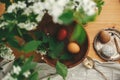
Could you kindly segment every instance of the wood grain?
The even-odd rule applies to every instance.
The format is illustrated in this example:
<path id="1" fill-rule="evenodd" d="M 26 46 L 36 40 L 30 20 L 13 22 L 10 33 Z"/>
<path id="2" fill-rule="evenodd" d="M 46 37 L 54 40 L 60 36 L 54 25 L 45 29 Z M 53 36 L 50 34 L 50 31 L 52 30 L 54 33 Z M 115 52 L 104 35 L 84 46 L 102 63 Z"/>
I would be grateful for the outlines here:
<path id="1" fill-rule="evenodd" d="M 104 0 L 105 2 L 104 6 L 101 13 L 96 19 L 95 21 L 88 24 L 87 25 L 85 28 L 88 34 L 90 41 L 90 45 L 89 49 L 88 56 L 93 57 L 91 58 L 96 59 L 102 61 L 103 61 L 96 53 L 94 50 L 93 45 L 93 41 L 96 34 L 102 29 L 110 27 L 110 28 L 114 26 L 115 26 L 116 29 L 120 30 L 120 1 L 118 0 Z M 1 4 L 0 5 L 0 15 L 3 13 L 5 8 L 2 7 L 5 5 Z M 119 61 L 120 63 L 120 60 Z"/>

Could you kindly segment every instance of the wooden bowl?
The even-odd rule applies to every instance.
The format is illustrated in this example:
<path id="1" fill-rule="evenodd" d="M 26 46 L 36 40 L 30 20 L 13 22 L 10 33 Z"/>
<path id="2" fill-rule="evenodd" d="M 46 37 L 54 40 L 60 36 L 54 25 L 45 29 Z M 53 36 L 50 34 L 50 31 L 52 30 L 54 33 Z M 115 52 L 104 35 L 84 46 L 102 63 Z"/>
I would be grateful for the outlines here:
<path id="1" fill-rule="evenodd" d="M 42 19 L 44 20 L 40 23 L 38 31 L 39 30 L 43 31 L 47 34 L 48 33 L 53 36 L 55 34 L 56 30 L 63 27 L 64 28 L 68 31 L 68 37 L 66 38 L 69 38 L 73 31 L 75 27 L 76 23 L 73 22 L 72 24 L 65 26 L 67 25 L 61 25 L 53 23 L 51 17 L 50 16 L 46 16 Z M 83 61 L 86 57 L 87 53 L 88 55 L 89 45 L 89 40 L 87 32 L 85 30 L 86 34 L 86 39 L 82 45 L 80 45 L 80 49 L 81 48 L 79 53 L 77 54 L 70 54 L 74 57 L 70 60 L 62 60 L 61 62 L 67 66 L 69 68 L 73 67 L 77 65 Z M 54 67 L 55 67 L 57 60 L 53 59 L 52 59 L 48 56 L 41 56 L 45 58 L 43 60 L 48 64 Z M 69 41 L 70 40 L 67 40 L 65 45 L 67 45 Z"/>

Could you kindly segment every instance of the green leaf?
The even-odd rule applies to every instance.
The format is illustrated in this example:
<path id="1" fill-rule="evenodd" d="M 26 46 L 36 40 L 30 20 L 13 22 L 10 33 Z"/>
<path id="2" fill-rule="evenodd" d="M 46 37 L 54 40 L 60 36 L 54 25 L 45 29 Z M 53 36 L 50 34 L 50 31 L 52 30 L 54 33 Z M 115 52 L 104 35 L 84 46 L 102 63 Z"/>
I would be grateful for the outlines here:
<path id="1" fill-rule="evenodd" d="M 95 20 L 96 16 L 96 14 L 94 15 L 88 16 L 86 15 L 82 18 L 81 19 L 82 24 L 86 24 L 87 23 Z"/>
<path id="2" fill-rule="evenodd" d="M 13 65 L 17 65 L 15 66 L 19 65 L 23 65 L 24 63 L 24 56 L 20 56 L 19 58 L 15 60 Z"/>
<path id="3" fill-rule="evenodd" d="M 32 51 L 36 50 L 41 43 L 42 42 L 34 40 L 29 42 L 23 46 L 23 51 L 26 53 L 28 53 Z"/>
<path id="4" fill-rule="evenodd" d="M 27 1 L 25 0 L 12 0 L 17 3 L 19 1 Z"/>
<path id="5" fill-rule="evenodd" d="M 22 38 L 23 35 L 21 29 L 17 28 L 18 35 L 19 34 Z"/>
<path id="6" fill-rule="evenodd" d="M 56 42 L 53 40 L 54 41 L 50 41 L 49 44 L 50 44 L 49 47 L 50 51 L 49 52 L 51 53 L 48 53 L 48 57 L 49 56 L 53 59 L 58 59 L 60 57 L 60 53 L 63 51 L 64 47 L 64 43 L 62 42 Z"/>
<path id="7" fill-rule="evenodd" d="M 38 72 L 35 72 L 30 76 L 29 80 L 38 80 L 38 75 L 39 77 Z"/>
<path id="8" fill-rule="evenodd" d="M 9 24 L 5 26 L 6 30 L 7 28 L 9 32 L 13 32 L 14 28 L 16 27 L 14 22 L 11 22 L 11 21 L 7 23 Z"/>
<path id="9" fill-rule="evenodd" d="M 21 73 L 23 73 L 31 69 L 34 69 L 37 64 L 36 62 L 33 62 L 33 56 L 31 56 L 31 57 L 26 59 L 26 62 L 25 60 L 23 67 L 22 65 L 22 69 Z"/>
<path id="10" fill-rule="evenodd" d="M 64 24 L 68 24 L 72 22 L 73 20 L 73 11 L 69 10 L 65 12 L 59 17 L 60 21 L 61 19 Z"/>
<path id="11" fill-rule="evenodd" d="M 33 13 L 31 13 L 28 17 L 31 22 L 35 22 L 36 20 L 36 18 L 34 18 L 38 16 L 37 15 Z"/>
<path id="12" fill-rule="evenodd" d="M 7 20 L 12 20 L 12 22 L 15 18 L 15 14 L 13 13 L 5 13 L 7 14 L 3 14 L 3 17 Z"/>
<path id="13" fill-rule="evenodd" d="M 25 22 L 27 20 L 27 16 L 25 15 L 19 15 L 17 18 L 18 22 Z"/>
<path id="14" fill-rule="evenodd" d="M 50 80 L 50 76 L 49 78 L 46 80 Z"/>
<path id="15" fill-rule="evenodd" d="M 80 24 L 84 24 L 83 25 L 87 23 L 95 20 L 97 14 L 96 14 L 89 16 L 84 12 L 83 8 L 81 8 L 81 9 L 75 12 L 74 15 L 75 20 Z"/>
<path id="16" fill-rule="evenodd" d="M 97 3 L 98 11 L 98 16 L 101 12 L 103 4 L 104 6 L 104 1 L 102 0 L 93 0 Z"/>
<path id="17" fill-rule="evenodd" d="M 86 33 L 84 28 L 82 27 L 84 26 L 78 25 L 77 25 L 74 30 L 72 35 L 71 38 L 72 41 L 76 41 L 80 44 L 84 43 L 84 42 L 86 39 Z"/>
<path id="18" fill-rule="evenodd" d="M 8 38 L 7 40 L 10 45 L 11 46 L 19 50 L 21 50 L 21 47 L 18 42 L 15 38 Z"/>
<path id="19" fill-rule="evenodd" d="M 40 31 L 38 31 L 34 32 L 34 33 L 37 39 L 41 40 L 43 43 L 47 43 L 49 41 L 49 37 L 44 33 Z"/>
<path id="20" fill-rule="evenodd" d="M 63 64 L 58 61 L 57 60 L 56 68 L 56 72 L 63 77 L 64 80 L 65 80 L 66 77 L 68 72 L 67 67 Z"/>
<path id="21" fill-rule="evenodd" d="M 28 42 L 34 39 L 32 37 L 31 35 L 26 33 L 27 34 L 23 34 L 22 36 L 25 41 Z"/>
<path id="22" fill-rule="evenodd" d="M 61 55 L 60 60 L 70 60 L 74 57 L 69 53 L 63 53 L 65 54 Z"/>

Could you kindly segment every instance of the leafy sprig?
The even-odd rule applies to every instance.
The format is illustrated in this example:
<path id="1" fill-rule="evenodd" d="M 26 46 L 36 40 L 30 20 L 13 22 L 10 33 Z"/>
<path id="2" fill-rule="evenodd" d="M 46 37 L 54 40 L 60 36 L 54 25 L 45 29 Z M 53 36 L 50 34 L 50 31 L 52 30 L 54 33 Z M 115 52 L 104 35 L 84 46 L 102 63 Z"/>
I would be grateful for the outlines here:
<path id="1" fill-rule="evenodd" d="M 94 0 L 97 4 L 98 9 L 98 13 L 99 15 L 102 9 L 103 4 L 104 6 L 104 1 L 102 0 Z"/>
<path id="2" fill-rule="evenodd" d="M 14 61 L 12 68 L 10 71 L 10 72 L 7 73 L 7 75 L 5 75 L 3 79 L 7 80 L 11 79 L 11 80 L 15 79 L 20 80 L 38 80 L 39 76 L 38 78 L 38 72 L 39 71 L 35 70 L 35 68 L 37 64 L 36 62 L 33 62 L 33 57 L 32 56 L 26 59 L 22 57 L 17 59 L 17 60 Z"/>
<path id="3" fill-rule="evenodd" d="M 62 76 L 64 80 L 66 80 L 66 77 L 68 72 L 67 67 L 63 64 L 61 62 L 57 61 L 56 66 L 56 72 Z"/>

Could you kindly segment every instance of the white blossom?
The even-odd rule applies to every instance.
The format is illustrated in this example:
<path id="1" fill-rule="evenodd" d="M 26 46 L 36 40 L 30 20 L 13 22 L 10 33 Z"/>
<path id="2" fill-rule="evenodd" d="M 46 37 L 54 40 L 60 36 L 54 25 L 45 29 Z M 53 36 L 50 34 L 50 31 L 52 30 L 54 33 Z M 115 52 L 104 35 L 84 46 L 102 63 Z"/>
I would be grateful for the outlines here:
<path id="1" fill-rule="evenodd" d="M 25 1 L 18 1 L 18 3 L 11 3 L 13 4 L 9 6 L 7 10 L 8 13 L 16 12 L 18 8 L 19 9 L 25 9 L 26 8 L 26 4 Z"/>
<path id="2" fill-rule="evenodd" d="M 0 28 L 2 28 L 6 26 L 7 25 L 9 24 L 7 22 L 3 22 L 0 24 Z"/>
<path id="3" fill-rule="evenodd" d="M 82 6 L 87 15 L 89 15 L 90 16 L 95 14 L 96 12 L 96 3 L 92 0 L 83 0 L 83 4 L 85 5 Z"/>
<path id="4" fill-rule="evenodd" d="M 10 13 L 12 13 L 14 10 L 15 12 L 15 10 L 17 6 L 17 4 L 16 3 L 12 3 L 12 5 L 11 5 L 7 8 L 7 12 Z"/>
<path id="5" fill-rule="evenodd" d="M 56 3 L 55 0 L 45 0 L 44 4 L 45 8 L 45 9 L 50 10 L 51 10 L 53 5 Z"/>
<path id="6" fill-rule="evenodd" d="M 15 55 L 13 54 L 8 54 L 1 56 L 5 59 L 10 60 L 14 60 L 15 59 Z"/>
<path id="7" fill-rule="evenodd" d="M 36 52 L 41 54 L 42 55 L 46 55 L 47 53 L 47 51 L 37 50 Z"/>
<path id="8" fill-rule="evenodd" d="M 37 25 L 37 23 L 33 22 L 28 22 L 30 21 L 23 23 L 19 23 L 18 25 L 20 28 L 28 30 L 28 31 L 36 29 Z"/>
<path id="9" fill-rule="evenodd" d="M 49 8 L 48 8 L 49 10 L 48 11 L 49 14 L 53 17 L 53 21 L 56 23 L 57 22 L 59 23 L 60 21 L 59 21 L 59 16 L 62 15 L 63 12 L 66 5 L 69 2 L 69 0 L 57 0 L 56 2 L 55 0 L 52 1 L 51 0 L 48 0 L 51 1 L 51 6 L 50 3 L 48 3 L 49 4 L 48 6 Z M 51 8 L 50 10 L 49 8 Z M 49 6 L 50 6 L 50 7 Z"/>
<path id="10" fill-rule="evenodd" d="M 25 8 L 23 14 L 28 16 L 32 13 L 32 9 L 29 7 L 27 8 Z"/>
<path id="11" fill-rule="evenodd" d="M 26 4 L 25 1 L 18 1 L 17 6 L 17 8 L 23 9 L 26 8 Z"/>
<path id="12" fill-rule="evenodd" d="M 34 0 L 28 0 L 29 3 L 36 1 Z"/>
<path id="13" fill-rule="evenodd" d="M 44 9 L 44 4 L 40 2 L 36 2 L 38 3 L 34 3 L 32 7 L 31 7 L 33 11 L 34 14 L 40 14 L 45 8 Z"/>
<path id="14" fill-rule="evenodd" d="M 31 73 L 30 71 L 27 71 L 22 74 L 27 78 L 28 78 Z"/>
<path id="15" fill-rule="evenodd" d="M 42 11 L 41 14 L 40 14 L 36 17 L 36 21 L 39 22 L 41 21 L 44 15 L 44 13 Z"/>
<path id="16" fill-rule="evenodd" d="M 13 74 L 19 75 L 21 71 L 21 67 L 19 66 L 17 66 L 13 65 L 13 68 L 11 72 Z"/>
<path id="17" fill-rule="evenodd" d="M 96 3 L 92 0 L 72 0 L 74 1 L 68 0 L 46 0 L 43 2 L 40 0 L 30 0 L 27 2 L 31 3 L 32 2 L 33 4 L 29 6 L 26 6 L 26 5 L 25 1 L 18 1 L 18 3 L 12 3 L 12 5 L 8 7 L 7 11 L 8 13 L 11 12 L 15 11 L 19 8 L 24 10 L 23 13 L 24 15 L 28 16 L 32 13 L 33 13 L 38 16 L 34 18 L 37 20 L 35 21 L 39 22 L 41 21 L 43 17 L 46 12 L 51 16 L 52 16 L 53 21 L 56 23 L 61 23 L 61 20 L 60 22 L 59 17 L 63 14 L 66 9 L 72 9 L 76 8 L 76 11 L 78 11 L 82 8 L 84 11 L 86 15 L 90 16 L 95 14 L 96 12 L 96 7 L 97 9 Z M 18 26 L 21 28 L 25 29 L 29 31 L 35 29 L 36 29 L 37 23 L 33 22 L 27 22 L 27 21 L 23 23 L 18 23 Z M 67 5 L 70 3 L 72 3 L 71 5 Z"/>
<path id="18" fill-rule="evenodd" d="M 40 0 L 28 0 L 28 3 L 35 2 L 42 1 Z"/>
<path id="19" fill-rule="evenodd" d="M 12 77 L 10 73 L 6 73 L 8 74 L 1 80 L 19 80 L 16 78 Z"/>
<path id="20" fill-rule="evenodd" d="M 35 14 L 39 15 L 39 18 L 41 14 L 41 19 L 43 17 L 45 8 L 43 3 L 41 2 L 37 2 L 33 4 L 33 5 L 26 8 L 24 10 L 23 14 L 27 15 L 28 16 L 33 12 Z"/>
<path id="21" fill-rule="evenodd" d="M 15 57 L 12 50 L 8 47 L 4 45 L 0 47 L 0 57 L 1 57 L 8 60 L 14 60 L 15 58 Z"/>
<path id="22" fill-rule="evenodd" d="M 94 15 L 96 12 L 96 7 L 97 9 L 96 3 L 92 0 L 74 0 L 74 4 L 73 7 L 74 9 L 76 5 L 77 6 L 76 9 L 76 10 L 80 10 L 82 7 L 84 11 L 88 16 Z M 76 4 L 76 2 L 77 2 L 77 3 Z"/>

